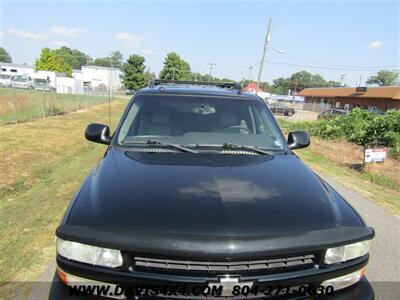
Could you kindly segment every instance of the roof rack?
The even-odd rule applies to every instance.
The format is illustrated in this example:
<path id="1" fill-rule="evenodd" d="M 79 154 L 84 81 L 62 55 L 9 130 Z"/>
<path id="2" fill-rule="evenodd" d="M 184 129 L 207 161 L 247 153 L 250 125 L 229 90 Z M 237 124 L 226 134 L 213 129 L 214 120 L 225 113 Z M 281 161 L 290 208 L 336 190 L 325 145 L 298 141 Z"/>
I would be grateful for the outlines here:
<path id="1" fill-rule="evenodd" d="M 222 88 L 233 89 L 237 90 L 237 93 L 240 94 L 242 93 L 242 86 L 237 82 L 225 82 L 215 83 L 211 82 L 195 81 L 182 81 L 170 80 L 158 79 L 154 79 L 149 81 L 149 85 L 147 85 L 151 88 L 154 88 L 159 85 L 169 84 L 174 85 L 195 85 L 210 86 L 214 86 Z"/>

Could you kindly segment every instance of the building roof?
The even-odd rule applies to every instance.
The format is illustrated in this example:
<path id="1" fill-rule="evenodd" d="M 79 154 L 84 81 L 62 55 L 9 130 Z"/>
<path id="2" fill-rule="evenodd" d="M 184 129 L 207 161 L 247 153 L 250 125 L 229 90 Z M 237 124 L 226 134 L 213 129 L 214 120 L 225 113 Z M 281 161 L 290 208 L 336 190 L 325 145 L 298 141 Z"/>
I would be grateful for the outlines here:
<path id="1" fill-rule="evenodd" d="M 254 82 L 249 83 L 245 88 L 244 86 L 243 90 L 244 92 L 249 91 L 255 90 L 262 91 L 264 91 L 260 88 L 258 88 L 257 84 Z"/>
<path id="2" fill-rule="evenodd" d="M 15 67 L 26 68 L 33 68 L 34 70 L 35 66 L 33 65 L 24 64 L 8 63 L 4 62 L 0 62 L 0 65 L 3 66 Z"/>
<path id="3" fill-rule="evenodd" d="M 120 71 L 120 69 L 119 68 L 109 67 L 100 66 L 94 65 L 83 65 L 82 64 L 81 69 L 84 68 L 100 69 L 109 70 L 116 70 Z"/>
<path id="4" fill-rule="evenodd" d="M 300 96 L 304 96 L 311 97 L 309 96 L 318 97 L 343 97 L 366 98 L 388 98 L 393 99 L 400 100 L 400 87 L 394 87 L 368 87 L 366 92 L 356 92 L 356 87 L 348 88 L 307 88 L 302 90 L 298 95 Z"/>

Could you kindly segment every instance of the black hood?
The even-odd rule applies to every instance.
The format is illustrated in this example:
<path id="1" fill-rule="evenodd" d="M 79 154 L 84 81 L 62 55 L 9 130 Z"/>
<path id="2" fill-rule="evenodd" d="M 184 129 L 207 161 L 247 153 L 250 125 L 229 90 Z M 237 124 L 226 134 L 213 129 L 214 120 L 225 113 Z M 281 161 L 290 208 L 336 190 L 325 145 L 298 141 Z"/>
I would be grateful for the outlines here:
<path id="1" fill-rule="evenodd" d="M 229 155 L 213 154 L 125 152 L 111 147 L 97 168 L 90 174 L 65 220 L 68 225 L 75 225 L 107 228 L 124 231 L 192 236 L 225 237 L 270 236 L 294 235 L 312 231 L 328 230 L 343 227 L 356 227 L 363 226 L 362 221 L 347 203 L 332 189 L 311 171 L 293 154 L 278 154 L 273 157 L 266 155 Z"/>

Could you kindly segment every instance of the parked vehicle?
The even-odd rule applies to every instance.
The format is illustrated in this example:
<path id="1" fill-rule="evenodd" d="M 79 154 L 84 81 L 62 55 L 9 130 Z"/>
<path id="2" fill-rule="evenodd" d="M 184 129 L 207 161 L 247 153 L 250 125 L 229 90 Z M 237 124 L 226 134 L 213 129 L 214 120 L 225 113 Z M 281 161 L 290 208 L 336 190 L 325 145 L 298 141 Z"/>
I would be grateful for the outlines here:
<path id="1" fill-rule="evenodd" d="M 34 87 L 32 79 L 30 76 L 20 75 L 13 75 L 11 78 L 11 87 L 15 88 L 28 89 L 34 89 Z"/>
<path id="2" fill-rule="evenodd" d="M 374 236 L 374 230 L 367 225 L 353 207 L 324 180 L 310 170 L 292 151 L 310 145 L 310 137 L 305 131 L 290 132 L 286 141 L 269 109 L 260 97 L 242 92 L 238 83 L 217 84 L 155 80 L 150 82 L 149 87 L 137 91 L 128 104 L 114 133 L 105 125 L 94 123 L 86 127 L 85 138 L 108 146 L 100 163 L 90 173 L 72 200 L 56 232 L 57 269 L 50 292 L 50 299 L 79 299 L 66 287 L 82 283 L 109 286 L 114 297 L 116 288 L 126 289 L 129 300 L 143 290 L 129 288 L 150 286 L 150 292 L 160 295 L 163 286 L 179 287 L 178 295 L 189 299 L 196 298 L 194 289 L 200 286 L 201 295 L 217 286 L 221 296 L 232 296 L 239 292 L 237 298 L 246 298 L 244 289 L 251 291 L 253 297 L 266 297 L 266 291 L 276 292 L 278 286 L 289 287 L 279 295 L 287 299 L 322 299 L 307 289 L 317 287 L 321 293 L 331 291 L 325 299 L 373 299 L 374 293 L 365 276 L 365 270 L 369 257 L 369 242 Z M 298 290 L 300 285 L 306 292 Z"/>
<path id="3" fill-rule="evenodd" d="M 287 116 L 292 116 L 295 112 L 296 111 L 292 108 L 291 108 L 279 103 L 268 103 L 268 106 L 274 114 L 282 115 Z"/>
<path id="4" fill-rule="evenodd" d="M 34 78 L 33 81 L 34 86 L 35 90 L 51 91 L 51 87 L 47 79 L 38 78 Z"/>
<path id="5" fill-rule="evenodd" d="M 125 92 L 126 95 L 133 95 L 135 92 L 135 90 L 131 89 L 127 89 Z"/>
<path id="6" fill-rule="evenodd" d="M 0 73 L 0 87 L 10 87 L 11 85 L 11 76 L 13 75 L 2 73 Z"/>
<path id="7" fill-rule="evenodd" d="M 334 108 L 322 112 L 318 114 L 317 118 L 320 119 L 327 119 L 332 118 L 343 115 L 345 115 L 350 111 L 343 109 L 338 109 Z"/>
<path id="8" fill-rule="evenodd" d="M 374 107 L 367 109 L 368 111 L 376 114 L 382 115 L 386 112 L 384 112 L 375 107 Z"/>

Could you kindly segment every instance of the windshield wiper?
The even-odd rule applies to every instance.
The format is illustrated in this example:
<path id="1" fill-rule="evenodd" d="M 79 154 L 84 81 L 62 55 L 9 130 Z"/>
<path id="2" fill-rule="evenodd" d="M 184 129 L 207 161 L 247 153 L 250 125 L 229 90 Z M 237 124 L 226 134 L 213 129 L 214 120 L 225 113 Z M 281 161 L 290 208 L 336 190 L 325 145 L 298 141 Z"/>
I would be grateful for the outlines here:
<path id="1" fill-rule="evenodd" d="M 199 153 L 198 151 L 184 147 L 179 145 L 162 142 L 157 140 L 150 139 L 146 141 L 136 141 L 128 142 L 124 141 L 121 143 L 126 144 L 143 144 L 157 146 L 164 147 L 168 147 L 179 150 L 183 152 L 194 153 Z"/>
<path id="2" fill-rule="evenodd" d="M 261 154 L 274 156 L 274 154 L 268 151 L 263 150 L 255 147 L 243 145 L 237 144 L 228 143 L 224 143 L 221 147 L 223 149 L 227 149 L 236 150 L 240 149 L 241 150 L 252 151 Z"/>

